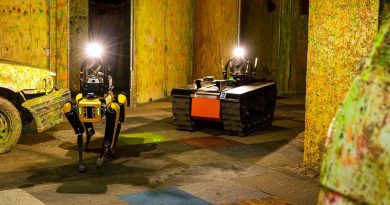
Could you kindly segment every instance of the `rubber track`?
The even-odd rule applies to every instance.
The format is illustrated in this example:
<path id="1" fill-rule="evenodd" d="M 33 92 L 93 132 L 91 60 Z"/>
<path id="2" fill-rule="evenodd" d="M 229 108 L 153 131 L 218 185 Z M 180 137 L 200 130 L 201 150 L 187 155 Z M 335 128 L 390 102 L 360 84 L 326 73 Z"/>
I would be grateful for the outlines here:
<path id="1" fill-rule="evenodd" d="M 268 96 L 266 105 L 262 108 L 264 112 L 254 112 L 248 107 L 255 106 L 259 103 L 252 100 L 245 99 L 241 99 L 240 102 L 231 102 L 225 101 L 221 102 L 222 120 L 225 132 L 230 135 L 235 135 L 244 136 L 254 131 L 263 127 L 271 124 L 273 119 L 276 100 L 275 102 L 276 95 L 275 97 L 272 92 L 267 93 Z M 247 104 L 252 103 L 252 106 Z"/>
<path id="2" fill-rule="evenodd" d="M 192 131 L 196 130 L 196 126 L 194 121 L 191 118 L 191 98 L 183 98 L 173 97 L 172 105 L 173 121 L 174 124 L 178 130 L 183 130 Z"/>

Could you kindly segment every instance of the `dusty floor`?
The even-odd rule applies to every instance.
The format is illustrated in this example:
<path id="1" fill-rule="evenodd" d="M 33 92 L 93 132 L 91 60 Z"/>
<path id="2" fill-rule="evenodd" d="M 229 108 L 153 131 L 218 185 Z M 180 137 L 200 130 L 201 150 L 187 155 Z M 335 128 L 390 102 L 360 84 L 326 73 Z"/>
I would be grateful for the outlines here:
<path id="1" fill-rule="evenodd" d="M 0 155 L 0 204 L 169 204 L 315 204 L 319 187 L 317 178 L 302 174 L 300 166 L 303 156 L 304 100 L 302 96 L 278 98 L 278 105 L 273 125 L 246 137 L 226 136 L 216 125 L 196 132 L 177 131 L 172 124 L 171 106 L 169 102 L 154 103 L 127 110 L 128 115 L 125 123 L 122 127 L 117 157 L 104 165 L 102 170 L 95 169 L 95 161 L 99 151 L 103 130 L 103 124 L 96 124 L 97 133 L 92 143 L 94 151 L 86 154 L 87 172 L 82 174 L 77 172 L 76 167 L 78 156 L 76 150 L 76 138 L 68 123 L 64 123 L 44 133 L 38 134 L 24 134 L 15 149 L 8 153 Z"/>

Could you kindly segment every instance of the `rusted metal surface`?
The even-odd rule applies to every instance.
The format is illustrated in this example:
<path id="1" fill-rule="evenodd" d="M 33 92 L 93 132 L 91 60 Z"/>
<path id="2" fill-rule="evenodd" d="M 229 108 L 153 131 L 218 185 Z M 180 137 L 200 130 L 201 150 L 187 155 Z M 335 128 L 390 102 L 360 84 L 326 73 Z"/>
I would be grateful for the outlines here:
<path id="1" fill-rule="evenodd" d="M 337 0 L 332 1 L 310 1 L 309 16 L 309 26 L 308 65 L 307 73 L 305 135 L 304 162 L 308 165 L 318 168 L 323 154 L 327 129 L 339 106 L 343 100 L 353 80 L 359 72 L 358 66 L 364 58 L 369 52 L 370 47 L 377 32 L 378 22 L 378 0 L 353 0 L 349 1 Z"/>
<path id="2" fill-rule="evenodd" d="M 389 15 L 374 43 L 372 50 L 369 56 L 362 67 L 363 73 L 353 81 L 352 85 L 336 115 L 329 130 L 329 136 L 327 140 L 327 148 L 323 160 L 320 180 L 323 187 L 337 193 L 343 197 L 360 203 L 375 204 L 390 204 L 390 105 L 389 101 L 390 87 L 390 17 Z M 329 198 L 320 194 L 320 201 L 325 201 Z"/>

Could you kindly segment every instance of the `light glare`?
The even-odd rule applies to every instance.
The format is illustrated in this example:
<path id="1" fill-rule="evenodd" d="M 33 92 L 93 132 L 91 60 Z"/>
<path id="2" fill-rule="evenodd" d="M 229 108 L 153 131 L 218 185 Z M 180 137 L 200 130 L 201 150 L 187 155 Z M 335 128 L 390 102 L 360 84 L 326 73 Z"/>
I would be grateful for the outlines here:
<path id="1" fill-rule="evenodd" d="M 91 57 L 96 58 L 101 57 L 101 56 L 103 53 L 103 48 L 100 44 L 94 43 L 90 43 L 92 44 L 88 44 L 86 50 L 88 56 Z"/>
<path id="2" fill-rule="evenodd" d="M 234 50 L 234 56 L 239 57 L 244 57 L 245 53 L 245 50 L 244 49 L 240 47 L 236 47 Z"/>

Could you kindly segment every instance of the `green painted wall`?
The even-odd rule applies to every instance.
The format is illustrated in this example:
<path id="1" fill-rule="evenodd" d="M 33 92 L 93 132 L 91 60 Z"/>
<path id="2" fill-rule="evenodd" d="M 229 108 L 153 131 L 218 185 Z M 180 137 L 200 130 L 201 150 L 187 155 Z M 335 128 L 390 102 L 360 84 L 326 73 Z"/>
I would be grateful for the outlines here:
<path id="1" fill-rule="evenodd" d="M 318 168 L 324 151 L 324 146 L 326 135 L 329 125 L 353 80 L 359 72 L 359 65 L 365 56 L 367 56 L 377 30 L 378 24 L 378 0 L 359 0 L 343 1 L 345 0 L 323 1 L 318 0 L 316 1 L 310 1 L 309 18 L 309 32 L 308 61 L 306 99 L 305 141 L 304 152 L 304 162 L 309 165 Z"/>

